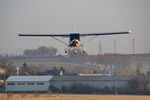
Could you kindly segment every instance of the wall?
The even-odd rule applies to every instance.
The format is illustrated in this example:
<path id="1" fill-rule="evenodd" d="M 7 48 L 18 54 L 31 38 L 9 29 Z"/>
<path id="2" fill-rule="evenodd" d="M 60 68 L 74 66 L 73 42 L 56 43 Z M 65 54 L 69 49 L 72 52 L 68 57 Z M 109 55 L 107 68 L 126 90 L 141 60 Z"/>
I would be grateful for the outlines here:
<path id="1" fill-rule="evenodd" d="M 129 85 L 127 80 L 123 81 L 124 80 L 118 81 L 120 80 L 114 81 L 109 80 L 107 81 L 108 80 L 102 81 L 55 81 L 51 80 L 50 82 L 50 86 L 55 86 L 59 88 L 60 90 L 62 86 L 64 86 L 68 87 L 72 85 L 74 83 L 88 84 L 89 85 L 93 87 L 101 88 L 102 89 L 106 87 L 109 87 L 111 90 L 114 86 L 122 89 L 126 89 L 130 88 L 130 85 Z"/>
<path id="2" fill-rule="evenodd" d="M 15 85 L 7 85 L 8 82 L 6 82 L 6 92 L 24 92 L 22 91 L 27 92 L 27 91 L 30 92 L 37 91 L 41 92 L 39 91 L 44 92 L 48 91 L 49 86 L 49 82 L 48 81 L 46 82 L 31 82 L 36 84 L 32 85 L 27 85 L 27 83 L 32 83 L 30 82 L 25 82 L 24 81 L 25 85 L 18 85 L 16 84 L 20 82 L 15 82 L 14 81 Z M 38 85 L 35 83 L 44 83 L 44 85 Z"/>

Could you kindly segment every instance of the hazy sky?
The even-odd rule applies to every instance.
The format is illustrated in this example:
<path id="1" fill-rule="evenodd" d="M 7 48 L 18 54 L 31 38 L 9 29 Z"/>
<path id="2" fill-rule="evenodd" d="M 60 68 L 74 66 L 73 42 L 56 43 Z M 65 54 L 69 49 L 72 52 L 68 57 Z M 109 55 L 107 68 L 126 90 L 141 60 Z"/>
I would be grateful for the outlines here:
<path id="1" fill-rule="evenodd" d="M 114 52 L 113 45 L 113 41 L 116 40 L 116 52 L 121 53 L 132 53 L 132 38 L 135 37 L 135 53 L 150 53 L 150 0 L 0 0 L 0 53 L 9 53 L 21 54 L 25 48 L 31 49 L 36 48 L 42 45 L 47 46 L 52 46 L 58 48 L 60 54 L 64 54 L 64 49 L 67 47 L 52 38 L 48 37 L 18 37 L 18 33 L 68 33 L 73 32 L 73 25 L 76 24 L 76 32 L 83 32 L 81 33 L 90 32 L 104 32 L 119 31 L 130 30 L 134 33 L 131 35 L 127 35 L 105 36 L 99 36 L 95 39 L 85 45 L 88 53 L 93 54 L 98 54 L 98 44 L 101 40 L 102 44 L 102 51 L 111 53 Z M 68 38 L 58 38 L 68 42 Z M 84 37 L 81 41 L 85 41 L 90 38 L 86 38 Z"/>

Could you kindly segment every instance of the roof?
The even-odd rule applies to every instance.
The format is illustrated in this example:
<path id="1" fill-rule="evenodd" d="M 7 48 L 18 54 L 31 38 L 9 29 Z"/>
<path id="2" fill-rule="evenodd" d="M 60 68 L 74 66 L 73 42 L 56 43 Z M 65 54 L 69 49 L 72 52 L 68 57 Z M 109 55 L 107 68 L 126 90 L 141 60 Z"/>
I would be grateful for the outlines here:
<path id="1" fill-rule="evenodd" d="M 112 76 L 109 74 L 77 74 L 80 76 Z"/>
<path id="2" fill-rule="evenodd" d="M 54 76 L 59 75 L 60 75 L 61 71 L 61 69 L 57 69 L 55 68 L 51 70 L 45 70 L 45 73 L 49 75 L 56 75 Z"/>
<path id="3" fill-rule="evenodd" d="M 53 81 L 113 81 L 117 80 L 122 81 L 127 81 L 133 78 L 133 76 L 55 76 L 50 80 Z"/>
<path id="4" fill-rule="evenodd" d="M 6 82 L 10 81 L 14 81 L 12 82 L 17 81 L 15 82 L 20 81 L 18 82 L 23 81 L 33 81 L 31 82 L 35 81 L 33 82 L 38 81 L 50 81 L 51 80 L 53 76 L 10 76 L 6 81 Z"/>

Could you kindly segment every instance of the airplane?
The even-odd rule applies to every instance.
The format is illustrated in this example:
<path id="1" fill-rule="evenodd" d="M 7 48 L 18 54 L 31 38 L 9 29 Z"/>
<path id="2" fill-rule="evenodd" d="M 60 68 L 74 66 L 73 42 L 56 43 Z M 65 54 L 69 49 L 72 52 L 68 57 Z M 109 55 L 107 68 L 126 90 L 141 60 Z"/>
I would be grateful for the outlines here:
<path id="1" fill-rule="evenodd" d="M 132 32 L 130 31 L 123 31 L 121 32 L 105 32 L 91 33 L 78 33 L 72 32 L 74 33 L 59 34 L 55 34 L 47 33 L 41 34 L 43 33 L 33 34 L 28 34 L 20 33 L 19 36 L 30 36 L 45 37 L 51 37 L 60 42 L 61 42 L 69 47 L 68 49 L 65 49 L 65 53 L 67 53 L 73 48 L 79 48 L 81 51 L 81 48 L 84 54 L 86 51 L 83 47 L 82 49 L 81 46 L 84 46 L 82 45 L 90 41 L 96 37 L 100 35 L 109 35 L 124 34 L 129 34 Z M 84 37 L 87 36 L 96 36 L 83 43 L 80 43 L 80 37 Z M 69 44 L 67 44 L 59 39 L 55 37 L 67 37 L 71 38 L 69 40 Z M 77 50 L 74 50 L 74 54 L 77 54 Z"/>

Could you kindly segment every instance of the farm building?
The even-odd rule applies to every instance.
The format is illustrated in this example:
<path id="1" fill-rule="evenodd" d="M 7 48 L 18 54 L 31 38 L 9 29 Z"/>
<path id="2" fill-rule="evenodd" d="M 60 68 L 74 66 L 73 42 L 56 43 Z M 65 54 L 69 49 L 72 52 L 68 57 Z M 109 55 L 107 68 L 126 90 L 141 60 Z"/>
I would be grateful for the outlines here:
<path id="1" fill-rule="evenodd" d="M 6 81 L 6 92 L 48 92 L 50 80 L 51 80 L 53 76 L 10 76 Z"/>
<path id="2" fill-rule="evenodd" d="M 105 90 L 105 89 L 114 90 L 115 87 L 121 91 L 126 91 L 131 90 L 131 84 L 128 82 L 134 78 L 136 77 L 134 76 L 97 76 L 91 75 L 93 76 L 81 75 L 69 75 L 65 76 L 65 75 L 63 76 L 10 76 L 6 81 L 6 92 L 48 92 L 48 90 L 53 88 L 53 89 L 57 90 L 62 91 L 62 88 L 69 88 L 74 85 L 79 86 L 89 86 L 92 88 L 102 89 Z M 149 85 L 148 83 L 146 88 L 149 90 Z"/>
<path id="3" fill-rule="evenodd" d="M 50 86 L 54 86 L 60 89 L 62 88 L 62 86 L 68 87 L 72 85 L 73 84 L 77 84 L 75 83 L 80 84 L 78 83 L 88 85 L 92 87 L 98 88 L 102 88 L 100 89 L 107 87 L 110 89 L 113 89 L 111 88 L 116 87 L 122 89 L 126 89 L 131 88 L 129 83 L 129 79 L 130 81 L 133 77 L 134 76 L 128 77 L 130 76 L 81 76 L 77 75 L 79 76 L 55 76 L 51 79 L 50 84 Z"/>

